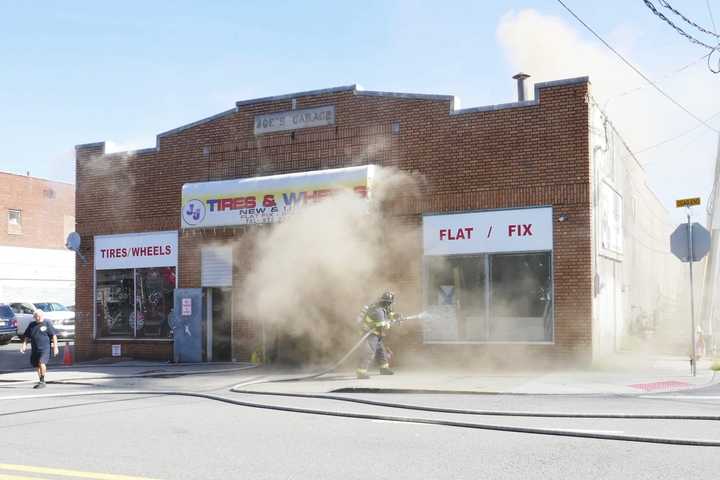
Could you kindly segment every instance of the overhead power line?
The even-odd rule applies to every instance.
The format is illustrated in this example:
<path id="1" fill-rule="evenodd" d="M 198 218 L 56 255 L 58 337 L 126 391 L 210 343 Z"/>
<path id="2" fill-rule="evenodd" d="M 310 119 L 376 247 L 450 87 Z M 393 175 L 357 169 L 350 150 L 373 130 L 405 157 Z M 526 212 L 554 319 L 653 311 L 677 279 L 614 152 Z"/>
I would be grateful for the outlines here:
<path id="1" fill-rule="evenodd" d="M 709 15 L 713 28 L 713 32 L 717 34 L 717 29 L 714 18 L 711 6 L 710 5 L 709 0 L 706 0 L 706 4 Z"/>
<path id="2" fill-rule="evenodd" d="M 706 59 L 707 59 L 710 54 L 710 52 L 685 65 L 669 72 L 664 75 L 656 80 L 657 84 L 672 77 L 678 73 L 680 73 L 689 68 Z M 643 90 L 651 85 L 645 84 L 642 85 L 626 90 L 611 97 L 605 102 L 606 105 L 613 100 Z"/>
<path id="3" fill-rule="evenodd" d="M 679 139 L 695 131 L 703 125 L 698 124 L 698 125 L 677 135 L 657 143 L 633 152 L 633 154 L 637 155 L 674 141 Z M 710 116 L 705 119 L 706 123 L 712 120 L 719 115 L 720 115 L 720 111 Z"/>
<path id="4" fill-rule="evenodd" d="M 654 82 L 616 50 L 567 6 L 562 0 L 557 0 L 569 13 L 589 31 L 628 66 L 638 74 L 656 90 L 662 95 L 697 121 L 702 124 L 707 128 L 719 134 L 720 132 L 704 120 L 695 114 L 663 90 Z"/>
<path id="5" fill-rule="evenodd" d="M 659 12 L 652 2 L 648 0 L 643 0 L 646 6 L 658 17 L 668 24 L 680 34 L 691 42 L 710 50 L 707 59 L 707 64 L 708 68 L 712 73 L 716 74 L 720 73 L 720 44 L 713 46 L 699 40 L 689 34 L 670 20 L 670 19 L 661 12 Z M 710 31 L 700 26 L 685 16 L 673 7 L 665 0 L 659 0 L 663 6 L 682 18 L 682 19 L 702 32 L 720 39 L 720 35 Z M 712 12 L 708 3 L 708 7 L 713 25 L 715 20 L 712 17 Z M 718 58 L 716 67 L 714 67 L 714 55 Z"/>
<path id="6" fill-rule="evenodd" d="M 712 46 L 697 39 L 678 26 L 671 20 L 661 12 L 656 9 L 655 5 L 651 1 L 647 0 L 643 0 L 646 6 L 658 17 L 668 24 L 674 29 L 681 35 L 686 38 L 692 43 L 702 46 L 710 50 L 714 50 L 716 46 Z M 697 27 L 703 30 L 702 27 Z"/>
<path id="7" fill-rule="evenodd" d="M 668 9 L 678 16 L 682 18 L 685 22 L 693 26 L 700 31 L 705 34 L 713 36 L 720 39 L 720 35 L 712 31 L 710 31 L 700 26 L 696 23 L 688 18 L 676 9 L 670 5 L 667 1 L 663 0 L 659 0 L 659 2 L 664 8 Z"/>

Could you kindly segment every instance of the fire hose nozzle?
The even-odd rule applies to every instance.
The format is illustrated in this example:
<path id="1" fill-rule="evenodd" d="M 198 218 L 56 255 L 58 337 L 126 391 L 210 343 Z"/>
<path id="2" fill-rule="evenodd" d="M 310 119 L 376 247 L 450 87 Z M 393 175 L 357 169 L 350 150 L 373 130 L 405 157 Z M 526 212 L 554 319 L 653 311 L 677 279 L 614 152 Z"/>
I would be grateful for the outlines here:
<path id="1" fill-rule="evenodd" d="M 423 321 L 429 318 L 431 316 L 426 312 L 422 312 L 417 314 L 403 317 L 400 321 L 411 321 L 418 320 Z"/>

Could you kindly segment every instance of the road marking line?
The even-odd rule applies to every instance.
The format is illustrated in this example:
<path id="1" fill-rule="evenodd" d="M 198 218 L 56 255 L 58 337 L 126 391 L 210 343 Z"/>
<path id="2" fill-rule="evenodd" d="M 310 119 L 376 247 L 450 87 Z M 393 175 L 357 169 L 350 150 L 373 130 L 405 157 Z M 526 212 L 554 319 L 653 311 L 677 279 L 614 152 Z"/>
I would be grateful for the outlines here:
<path id="1" fill-rule="evenodd" d="M 97 392 L 91 391 L 69 391 L 67 392 L 58 393 L 52 394 L 41 394 L 17 395 L 4 397 L 0 397 L 0 401 L 5 400 L 37 399 L 46 398 L 59 398 L 71 396 L 90 396 L 94 395 L 97 396 L 101 396 Z M 102 393 L 112 393 L 119 392 L 116 390 L 109 390 Z"/>
<path id="2" fill-rule="evenodd" d="M 720 400 L 720 396 L 712 396 L 690 395 L 645 395 L 638 397 L 641 398 L 664 399 L 692 400 Z"/>
<path id="3" fill-rule="evenodd" d="M 24 476 L 8 475 L 0 473 L 0 480 L 50 480 L 39 477 L 28 477 Z"/>
<path id="4" fill-rule="evenodd" d="M 65 469 L 20 465 L 8 464 L 0 464 L 0 470 L 5 470 L 29 473 L 45 474 L 49 475 L 73 477 L 86 479 L 101 480 L 153 480 L 146 477 L 140 477 L 112 474 L 80 471 Z"/>

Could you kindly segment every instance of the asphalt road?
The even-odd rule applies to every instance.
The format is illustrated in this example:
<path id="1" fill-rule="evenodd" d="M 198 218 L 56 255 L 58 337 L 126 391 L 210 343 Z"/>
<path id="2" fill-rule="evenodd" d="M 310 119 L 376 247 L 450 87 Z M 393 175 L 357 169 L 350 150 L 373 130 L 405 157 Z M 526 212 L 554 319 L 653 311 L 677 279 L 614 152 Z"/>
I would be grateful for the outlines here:
<path id="1" fill-rule="evenodd" d="M 57 468 L 146 478 L 171 479 L 215 479 L 388 478 L 399 479 L 438 478 L 579 478 L 640 479 L 715 478 L 720 470 L 720 448 L 661 445 L 489 431 L 420 424 L 342 418 L 263 410 L 194 398 L 136 395 L 55 398 L 42 395 L 65 392 L 95 392 L 107 388 L 179 389 L 212 392 L 229 398 L 268 404 L 359 413 L 372 413 L 484 423 L 684 438 L 720 440 L 720 422 L 700 421 L 581 419 L 509 418 L 416 412 L 327 400 L 272 397 L 229 393 L 227 387 L 245 378 L 235 374 L 167 379 L 124 380 L 102 386 L 51 385 L 39 394 L 28 386 L 0 387 L 0 478 L 72 478 L 72 474 L 57 476 Z M 574 397 L 483 395 L 363 395 L 370 399 L 454 408 L 553 411 L 653 413 L 697 413 L 720 415 L 720 386 L 682 394 L 650 395 L 639 397 Z M 36 458 L 29 453 L 35 440 L 52 437 Z M 104 478 L 97 475 L 83 473 L 83 478 Z M 52 470 L 34 471 L 29 467 L 44 467 Z"/>

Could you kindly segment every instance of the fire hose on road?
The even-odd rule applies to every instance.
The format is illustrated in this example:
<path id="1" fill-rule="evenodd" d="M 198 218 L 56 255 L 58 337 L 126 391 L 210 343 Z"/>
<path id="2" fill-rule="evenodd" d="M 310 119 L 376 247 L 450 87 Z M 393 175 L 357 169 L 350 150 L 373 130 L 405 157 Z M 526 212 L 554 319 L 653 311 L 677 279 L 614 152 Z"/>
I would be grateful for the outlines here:
<path id="1" fill-rule="evenodd" d="M 0 400 L 14 400 L 38 398 L 55 398 L 112 395 L 177 396 L 201 398 L 239 406 L 275 411 L 367 420 L 377 420 L 402 423 L 433 425 L 482 430 L 581 438 L 673 445 L 713 447 L 720 447 L 720 441 L 712 440 L 671 438 L 634 435 L 625 435 L 564 429 L 539 428 L 467 422 L 461 422 L 439 419 L 371 414 L 315 409 L 310 409 L 279 405 L 274 405 L 236 400 L 218 395 L 203 393 L 168 390 L 163 391 L 143 390 L 108 390 L 110 391 L 73 392 L 50 394 L 0 397 Z"/>
<path id="2" fill-rule="evenodd" d="M 323 409 L 312 409 L 245 401 L 209 393 L 173 390 L 134 390 L 114 390 L 52 393 L 48 394 L 0 397 L 0 401 L 25 399 L 78 397 L 112 395 L 177 396 L 201 398 L 244 407 L 284 412 L 367 420 L 376 420 L 403 423 L 432 425 L 481 430 L 605 440 L 688 446 L 720 447 L 720 440 L 690 439 L 604 433 L 569 429 L 558 429 L 466 422 L 429 418 L 361 413 Z M 306 398 L 339 401 L 406 410 L 451 414 L 508 417 L 574 418 L 678 420 L 720 421 L 720 415 L 637 414 L 625 413 L 579 413 L 452 409 L 350 398 L 335 395 L 267 392 L 242 390 L 251 385 L 308 380 L 330 373 L 340 367 L 367 339 L 371 332 L 367 332 L 360 339 L 341 359 L 330 367 L 312 374 L 280 379 L 261 379 L 237 384 L 228 390 L 233 393 L 247 395 L 263 395 L 293 398 Z M 139 378 L 151 376 L 186 375 L 205 373 L 190 371 L 149 375 L 126 375 L 98 377 L 103 379 L 122 378 Z M 52 383 L 69 383 L 72 379 Z M 239 369 L 248 369 L 254 366 L 244 366 Z M 51 407 L 52 408 L 70 407 L 75 405 Z M 13 414 L 9 412 L 2 415 Z"/>

